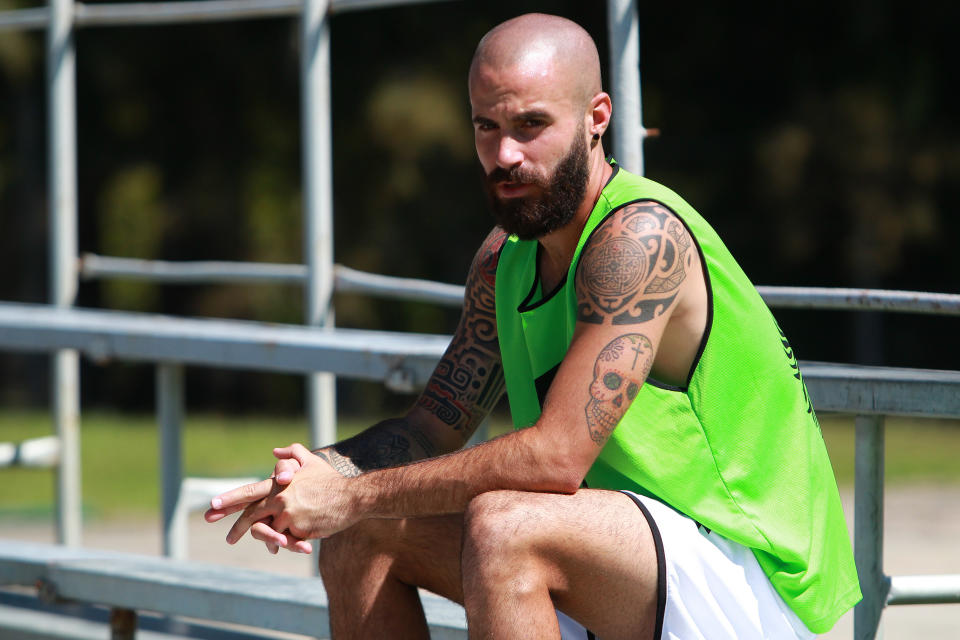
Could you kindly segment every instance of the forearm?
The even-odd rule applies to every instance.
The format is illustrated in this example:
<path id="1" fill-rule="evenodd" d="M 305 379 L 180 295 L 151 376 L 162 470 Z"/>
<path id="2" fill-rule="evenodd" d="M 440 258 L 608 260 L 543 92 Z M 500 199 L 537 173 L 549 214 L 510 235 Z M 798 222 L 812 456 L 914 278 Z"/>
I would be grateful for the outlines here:
<path id="1" fill-rule="evenodd" d="M 502 436 L 489 442 L 450 454 L 401 467 L 380 470 L 365 474 L 351 481 L 351 489 L 355 494 L 363 517 L 413 517 L 463 512 L 471 499 L 484 492 L 503 489 L 559 493 L 573 493 L 579 486 L 583 476 L 568 461 L 562 451 L 555 447 L 545 447 L 536 428 L 530 428 Z"/>
<path id="2" fill-rule="evenodd" d="M 374 425 L 355 436 L 332 445 L 313 451 L 342 475 L 353 478 L 369 471 L 402 465 L 432 457 L 444 452 L 431 436 L 409 416 L 388 419 Z"/>

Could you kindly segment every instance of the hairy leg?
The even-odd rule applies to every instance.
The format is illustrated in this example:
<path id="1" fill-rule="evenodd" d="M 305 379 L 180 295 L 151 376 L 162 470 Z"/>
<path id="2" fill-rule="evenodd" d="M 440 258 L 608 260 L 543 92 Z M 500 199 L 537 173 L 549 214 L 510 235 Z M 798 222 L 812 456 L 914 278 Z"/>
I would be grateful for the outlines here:
<path id="1" fill-rule="evenodd" d="M 559 638 L 559 632 L 554 605 L 606 640 L 652 638 L 656 621 L 657 585 L 657 558 L 652 534 L 644 516 L 629 497 L 614 491 L 582 490 L 573 495 L 499 491 L 482 494 L 472 501 L 465 515 L 462 562 L 463 588 L 471 638 L 507 638 L 518 637 Z"/>
<path id="2" fill-rule="evenodd" d="M 389 637 L 399 639 L 430 638 L 416 587 L 423 587 L 457 602 L 463 602 L 460 574 L 460 556 L 462 532 L 462 515 L 399 520 L 367 519 L 345 531 L 322 541 L 320 548 L 320 570 L 329 599 L 331 632 L 334 639 Z"/>

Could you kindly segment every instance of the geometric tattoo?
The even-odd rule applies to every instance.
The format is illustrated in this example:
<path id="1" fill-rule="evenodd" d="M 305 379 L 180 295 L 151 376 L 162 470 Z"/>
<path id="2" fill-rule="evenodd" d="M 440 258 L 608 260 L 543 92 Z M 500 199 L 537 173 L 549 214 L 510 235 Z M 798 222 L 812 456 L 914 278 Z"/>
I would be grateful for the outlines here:
<path id="1" fill-rule="evenodd" d="M 495 289 L 496 274 L 500 250 L 508 235 L 501 229 L 496 227 L 487 238 L 475 256 L 465 288 L 464 306 L 460 322 L 454 337 L 420 396 L 417 404 L 459 433 L 465 442 L 490 410 L 494 408 L 504 392 L 504 381 L 496 326 Z"/>
<path id="2" fill-rule="evenodd" d="M 578 321 L 601 325 L 608 320 L 613 325 L 642 323 L 663 314 L 672 304 L 693 260 L 693 253 L 689 251 L 692 241 L 684 226 L 667 208 L 657 203 L 646 201 L 630 204 L 599 226 L 584 248 L 576 282 L 578 297 Z"/>
<path id="3" fill-rule="evenodd" d="M 585 408 L 586 419 L 590 437 L 598 445 L 602 447 L 638 393 L 649 372 L 653 362 L 653 348 L 649 339 L 641 334 L 624 334 L 613 340 L 602 349 L 598 356 L 594 367 L 593 380 L 589 388 L 590 398 Z"/>
<path id="4" fill-rule="evenodd" d="M 451 428 L 465 443 L 483 419 L 495 406 L 504 393 L 505 385 L 496 324 L 495 291 L 496 272 L 501 248 L 508 236 L 501 228 L 495 228 L 488 236 L 475 256 L 465 287 L 464 306 L 459 325 L 450 343 L 417 401 L 417 406 Z M 438 455 L 440 450 L 427 434 L 406 418 L 396 418 L 384 421 L 347 440 L 314 452 L 344 476 L 353 477 L 371 470 L 401 465 Z"/>
<path id="5" fill-rule="evenodd" d="M 402 465 L 421 458 L 436 456 L 436 448 L 425 434 L 414 426 L 405 418 L 391 418 L 380 422 L 358 435 L 331 446 L 314 452 L 342 475 L 348 477 L 355 477 L 367 471 Z"/>

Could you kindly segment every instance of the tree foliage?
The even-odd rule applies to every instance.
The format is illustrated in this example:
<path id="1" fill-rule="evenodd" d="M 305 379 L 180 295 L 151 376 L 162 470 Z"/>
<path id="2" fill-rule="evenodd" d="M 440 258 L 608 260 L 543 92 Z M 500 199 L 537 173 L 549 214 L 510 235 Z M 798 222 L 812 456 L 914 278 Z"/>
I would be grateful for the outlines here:
<path id="1" fill-rule="evenodd" d="M 952 75 L 957 58 L 952 27 L 960 18 L 960 4 L 889 1 L 869 5 L 848 0 L 815 6 L 695 4 L 681 11 L 668 3 L 645 3 L 640 7 L 644 122 L 664 133 L 646 144 L 648 174 L 681 192 L 717 229 L 757 284 L 875 287 L 957 292 L 960 270 L 952 256 L 960 230 L 955 212 L 960 201 L 960 106 Z M 302 262 L 298 28 L 293 18 L 234 23 L 86 29 L 77 32 L 80 251 L 145 258 Z M 477 39 L 492 25 L 515 14 L 540 10 L 569 16 L 593 33 L 606 59 L 605 16 L 600 2 L 447 2 L 332 16 L 335 254 L 338 262 L 361 270 L 461 283 L 474 249 L 492 223 L 481 194 L 470 129 L 465 74 Z M 4 32 L 0 38 L 0 244 L 0 300 L 39 301 L 47 299 L 44 51 L 43 33 Z M 825 312 L 777 312 L 802 358 L 955 369 L 960 353 L 953 319 Z M 288 322 L 301 321 L 301 293 L 293 287 L 158 287 L 120 282 L 83 283 L 79 305 Z M 300 408 L 297 379 L 205 372 L 192 378 L 202 402 L 227 407 Z M 428 306 L 337 295 L 338 325 L 412 331 L 451 332 L 457 314 Z M 151 403 L 152 383 L 144 367 L 114 367 L 85 373 L 85 396 L 93 402 Z M 43 398 L 42 364 L 5 355 L 0 360 L 0 396 Z"/>

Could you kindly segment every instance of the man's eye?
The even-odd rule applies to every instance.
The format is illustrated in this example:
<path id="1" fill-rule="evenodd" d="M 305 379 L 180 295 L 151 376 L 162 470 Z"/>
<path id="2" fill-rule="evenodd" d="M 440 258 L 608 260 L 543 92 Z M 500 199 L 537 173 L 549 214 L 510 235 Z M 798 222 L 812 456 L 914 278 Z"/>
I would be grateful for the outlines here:
<path id="1" fill-rule="evenodd" d="M 524 127 L 531 128 L 539 128 L 545 126 L 545 121 L 541 119 L 528 119 L 523 122 Z"/>
<path id="2" fill-rule="evenodd" d="M 491 131 L 496 129 L 496 124 L 491 122 L 479 122 L 476 124 L 476 128 L 481 131 Z"/>

